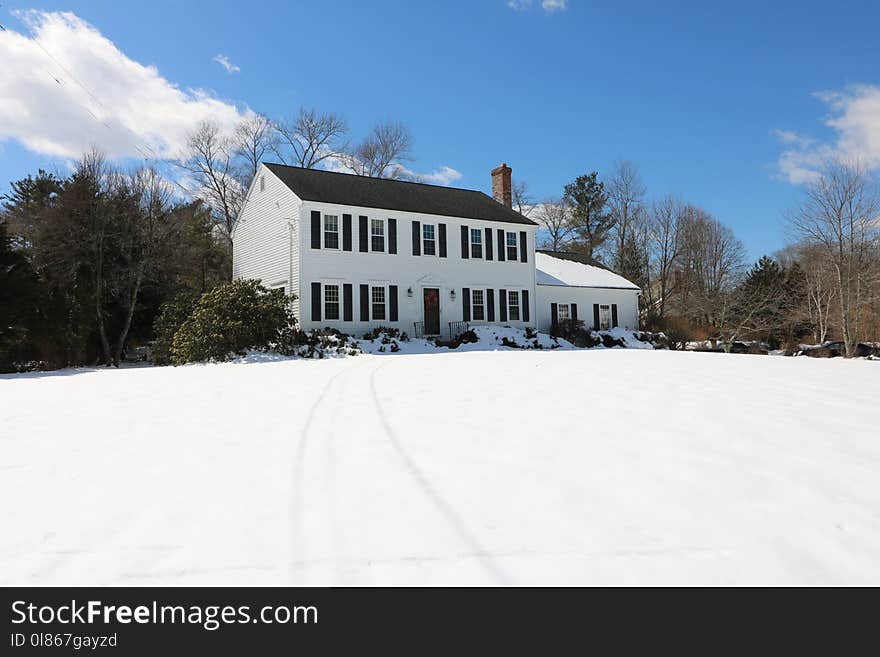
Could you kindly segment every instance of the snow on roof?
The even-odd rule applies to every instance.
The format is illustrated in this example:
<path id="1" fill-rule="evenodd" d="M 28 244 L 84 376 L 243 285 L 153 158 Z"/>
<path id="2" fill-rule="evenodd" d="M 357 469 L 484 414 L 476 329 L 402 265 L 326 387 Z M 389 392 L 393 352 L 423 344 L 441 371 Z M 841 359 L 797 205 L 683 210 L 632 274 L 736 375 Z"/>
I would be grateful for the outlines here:
<path id="1" fill-rule="evenodd" d="M 638 286 L 612 271 L 603 268 L 553 256 L 539 251 L 536 255 L 536 283 L 540 285 L 583 287 L 593 287 L 627 289 L 638 290 Z"/>

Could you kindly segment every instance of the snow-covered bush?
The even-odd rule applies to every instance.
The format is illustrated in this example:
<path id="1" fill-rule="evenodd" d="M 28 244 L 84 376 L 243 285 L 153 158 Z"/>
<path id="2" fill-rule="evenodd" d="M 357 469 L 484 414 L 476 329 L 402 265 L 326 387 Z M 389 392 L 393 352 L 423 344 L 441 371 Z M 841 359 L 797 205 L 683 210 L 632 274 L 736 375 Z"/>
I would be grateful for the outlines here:
<path id="1" fill-rule="evenodd" d="M 250 351 L 275 349 L 281 353 L 291 353 L 295 350 L 299 337 L 291 307 L 293 297 L 285 295 L 283 290 L 268 290 L 255 280 L 239 280 L 216 288 L 202 296 L 196 304 L 191 315 L 174 334 L 171 351 L 171 361 L 175 364 L 204 361 L 223 361 Z"/>

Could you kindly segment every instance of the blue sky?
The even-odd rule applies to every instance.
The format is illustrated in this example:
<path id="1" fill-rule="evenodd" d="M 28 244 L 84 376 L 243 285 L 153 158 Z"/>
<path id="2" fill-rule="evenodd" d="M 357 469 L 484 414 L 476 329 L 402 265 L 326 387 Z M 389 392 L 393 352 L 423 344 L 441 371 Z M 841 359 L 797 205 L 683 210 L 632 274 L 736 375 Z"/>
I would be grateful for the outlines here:
<path id="1" fill-rule="evenodd" d="M 0 60 L 11 53 L 14 74 L 5 86 L 0 72 L 0 189 L 39 167 L 64 167 L 65 153 L 86 138 L 103 146 L 95 117 L 84 114 L 74 94 L 103 118 L 129 113 L 129 131 L 151 121 L 176 125 L 190 111 L 214 111 L 194 89 L 205 90 L 227 114 L 249 108 L 275 116 L 294 113 L 299 104 L 343 113 L 357 136 L 387 116 L 409 123 L 415 137 L 416 171 L 431 172 L 448 165 L 462 174 L 454 185 L 489 190 L 489 170 L 505 160 L 538 198 L 559 194 L 564 184 L 583 172 L 608 172 L 617 159 L 636 163 L 652 197 L 671 193 L 702 206 L 735 230 L 754 258 L 780 247 L 785 239 L 783 213 L 796 202 L 800 186 L 822 154 L 846 152 L 880 165 L 880 2 L 592 2 L 585 0 L 514 2 L 495 0 L 464 2 L 213 2 L 209 10 L 197 3 L 154 0 L 150 2 L 3 2 L 0 22 L 12 32 L 33 36 L 65 67 L 0 31 Z M 157 69 L 137 74 L 156 77 L 187 95 L 186 111 L 175 111 L 173 98 L 153 112 L 149 104 L 167 88 L 129 102 L 126 97 L 151 86 L 128 74 L 129 61 Z M 71 11 L 80 22 L 53 33 L 8 10 Z M 82 45 L 100 38 L 112 43 L 121 54 Z M 239 71 L 229 72 L 212 58 L 222 53 Z M 74 77 L 96 98 L 85 98 Z"/>

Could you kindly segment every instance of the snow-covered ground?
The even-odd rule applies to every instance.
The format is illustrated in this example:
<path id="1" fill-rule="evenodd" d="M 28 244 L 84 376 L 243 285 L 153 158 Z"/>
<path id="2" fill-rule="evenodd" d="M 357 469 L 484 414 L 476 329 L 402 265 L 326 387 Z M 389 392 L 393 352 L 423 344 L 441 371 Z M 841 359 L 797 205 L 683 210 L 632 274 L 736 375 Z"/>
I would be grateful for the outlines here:
<path id="1" fill-rule="evenodd" d="M 880 584 L 880 368 L 873 362 L 609 349 L 374 355 L 332 359 L 0 376 L 0 584 Z"/>

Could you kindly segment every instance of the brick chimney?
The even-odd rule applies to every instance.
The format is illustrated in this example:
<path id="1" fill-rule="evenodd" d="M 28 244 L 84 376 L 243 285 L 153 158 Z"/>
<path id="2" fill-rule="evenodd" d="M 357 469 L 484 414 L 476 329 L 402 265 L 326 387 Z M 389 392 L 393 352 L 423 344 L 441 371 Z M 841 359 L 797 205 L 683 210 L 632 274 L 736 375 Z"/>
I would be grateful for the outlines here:
<path id="1" fill-rule="evenodd" d="M 511 177 L 512 169 L 505 164 L 507 163 L 503 163 L 499 166 L 491 171 L 492 181 L 492 193 L 495 200 L 511 209 L 512 206 L 512 190 Z"/>

